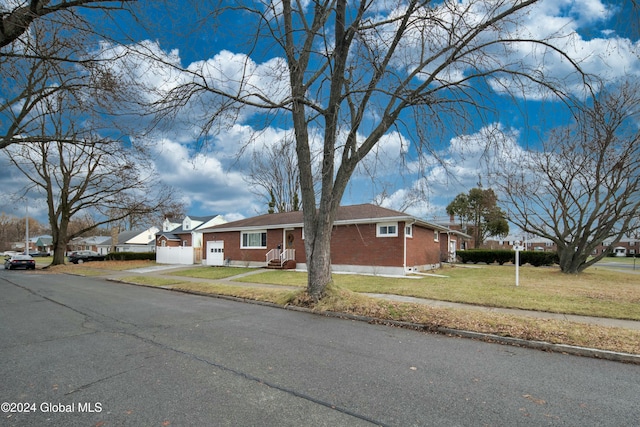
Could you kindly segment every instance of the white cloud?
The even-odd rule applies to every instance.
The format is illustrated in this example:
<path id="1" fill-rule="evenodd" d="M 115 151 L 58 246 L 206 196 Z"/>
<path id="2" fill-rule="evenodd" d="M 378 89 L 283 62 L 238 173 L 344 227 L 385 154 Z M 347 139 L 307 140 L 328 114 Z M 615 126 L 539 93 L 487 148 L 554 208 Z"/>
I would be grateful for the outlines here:
<path id="1" fill-rule="evenodd" d="M 496 14 L 492 9 L 500 10 L 513 4 L 507 1 L 503 7 L 494 2 L 484 2 L 475 0 L 442 1 L 432 9 L 422 9 L 417 12 L 428 18 L 426 25 L 418 21 L 415 28 L 407 33 L 396 52 L 394 64 L 397 68 L 412 71 L 416 69 L 418 60 L 433 58 L 420 75 L 422 79 L 434 78 L 436 83 L 443 84 L 463 81 L 472 74 L 495 70 L 521 71 L 533 77 L 539 77 L 549 81 L 563 82 L 573 94 L 583 95 L 583 74 L 577 72 L 572 62 L 579 65 L 584 72 L 608 81 L 617 80 L 629 75 L 640 75 L 640 44 L 606 31 L 605 25 L 618 6 L 604 3 L 599 0 L 545 0 L 524 9 L 509 20 L 503 22 L 477 36 L 470 46 L 477 49 L 468 49 L 463 59 L 443 67 L 450 38 L 462 38 L 468 35 L 475 24 L 486 20 L 487 16 Z M 507 75 L 503 73 L 489 78 L 494 90 L 500 93 L 508 91 L 518 97 L 526 97 L 530 99 L 542 99 L 551 95 L 545 88 L 520 75 Z M 386 32 L 379 30 L 366 41 L 383 53 L 390 44 L 394 26 L 389 24 Z M 601 26 L 602 38 L 585 38 L 579 33 L 582 28 L 591 28 Z M 525 40 L 543 40 L 555 49 L 539 43 L 529 42 Z M 495 44 L 491 42 L 498 40 L 515 40 L 509 43 Z M 404 12 L 404 6 L 391 13 L 396 14 Z"/>
<path id="2" fill-rule="evenodd" d="M 248 191 L 241 172 L 230 170 L 224 167 L 223 163 L 213 155 L 204 153 L 191 153 L 187 147 L 176 142 L 165 140 L 155 146 L 155 167 L 163 182 L 174 187 L 178 196 L 186 203 L 188 212 L 197 209 L 200 214 L 229 214 L 245 212 L 255 208 L 254 196 Z"/>
<path id="3" fill-rule="evenodd" d="M 199 151 L 194 150 L 203 125 L 222 100 L 209 90 L 186 101 L 176 116 L 164 122 L 162 131 L 148 136 L 154 141 L 156 168 L 165 183 L 174 186 L 189 204 L 189 209 L 197 209 L 202 213 L 220 213 L 235 219 L 264 211 L 265 207 L 247 188 L 244 178 L 249 166 L 250 154 L 291 136 L 291 130 L 278 128 L 271 123 L 263 129 L 250 120 L 258 110 L 251 108 L 231 114 L 227 123 L 207 133 L 209 143 Z M 436 207 L 446 206 L 446 200 L 476 185 L 482 173 L 480 166 L 508 153 L 507 147 L 517 151 L 518 133 L 493 124 L 470 135 L 462 135 L 451 140 L 446 150 L 410 159 L 411 151 L 406 137 L 398 132 L 389 132 L 364 160 L 354 181 L 358 188 L 351 187 L 351 193 L 375 195 L 372 182 L 361 178 L 368 173 L 389 185 L 384 204 L 398 208 L 417 191 L 428 191 L 429 201 L 410 207 L 410 212 L 430 212 Z M 245 99 L 258 102 L 261 96 L 280 102 L 289 95 L 287 68 L 279 56 L 259 62 L 244 54 L 222 49 L 214 55 L 188 64 L 185 71 L 179 71 L 183 61 L 178 49 L 162 49 L 158 43 L 146 40 L 130 46 L 101 45 L 102 58 L 110 58 L 112 66 L 126 77 L 122 84 L 139 83 L 153 91 L 139 100 L 155 101 L 168 92 L 188 83 L 206 84 L 210 89 L 230 91 Z M 522 25 L 509 27 L 513 34 L 536 37 L 554 37 L 554 43 L 573 58 L 588 72 L 614 80 L 626 74 L 640 74 L 639 43 L 602 31 L 603 37 L 586 39 L 578 32 L 584 25 L 602 25 L 612 11 L 600 0 L 544 0 L 521 15 Z M 516 44 L 507 51 L 495 51 L 493 59 L 477 57 L 479 61 L 501 61 L 507 65 L 523 61 L 527 66 L 548 76 L 574 83 L 576 92 L 581 82 L 568 61 L 528 44 Z M 398 54 L 398 67 L 407 70 L 416 56 L 417 40 L 406 37 Z M 465 67 L 450 67 L 442 75 L 443 81 L 459 79 L 469 73 Z M 372 12 L 378 16 L 390 13 L 391 5 L 403 2 L 379 1 Z M 315 153 L 321 145 L 321 129 L 311 129 L 311 138 Z M 503 144 L 504 150 L 487 152 L 485 143 L 495 137 L 495 145 Z M 449 6 L 465 8 L 471 0 L 446 2 Z M 510 85 L 510 81 L 494 81 L 497 91 Z M 475 8 L 476 16 L 468 15 L 468 23 L 479 19 L 483 10 Z M 382 50 L 386 41 L 384 34 L 376 34 Z M 376 111 L 374 107 L 364 113 L 374 119 Z M 529 91 L 527 96 L 533 98 L 544 95 Z M 152 55 L 163 60 L 157 63 L 149 60 Z M 442 9 L 437 12 L 444 18 L 447 12 Z M 250 76 L 241 85 L 240 76 Z M 502 141 L 497 136 L 504 133 L 508 135 Z M 244 148 L 245 156 L 237 157 Z M 439 30 L 431 28 L 436 36 Z M 358 135 L 360 142 L 366 136 Z"/>

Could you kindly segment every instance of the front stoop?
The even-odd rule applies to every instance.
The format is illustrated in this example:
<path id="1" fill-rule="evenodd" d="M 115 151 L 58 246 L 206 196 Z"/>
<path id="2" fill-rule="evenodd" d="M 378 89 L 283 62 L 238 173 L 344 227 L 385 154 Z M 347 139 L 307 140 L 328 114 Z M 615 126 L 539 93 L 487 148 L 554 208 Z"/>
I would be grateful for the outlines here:
<path id="1" fill-rule="evenodd" d="M 268 269 L 295 269 L 297 264 L 295 260 L 288 260 L 283 263 L 282 266 L 278 260 L 271 260 L 267 266 Z"/>

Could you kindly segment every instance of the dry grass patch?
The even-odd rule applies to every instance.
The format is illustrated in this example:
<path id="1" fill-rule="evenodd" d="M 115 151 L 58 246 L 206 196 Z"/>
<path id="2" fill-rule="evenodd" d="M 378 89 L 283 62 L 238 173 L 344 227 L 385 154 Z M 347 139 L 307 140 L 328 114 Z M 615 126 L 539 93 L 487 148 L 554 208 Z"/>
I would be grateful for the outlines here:
<path id="1" fill-rule="evenodd" d="M 289 304 L 301 291 L 294 291 L 274 288 L 256 287 L 248 287 L 228 285 L 193 282 L 189 283 L 183 283 L 171 286 L 172 289 L 209 294 L 230 296 L 258 301 L 269 302 L 283 306 Z"/>
<path id="2" fill-rule="evenodd" d="M 155 286 L 159 287 L 166 286 L 170 286 L 179 284 L 183 281 L 177 278 L 158 277 L 139 275 L 134 276 L 129 276 L 120 278 L 117 280 L 124 282 L 143 285 L 148 286 Z"/>
<path id="3" fill-rule="evenodd" d="M 306 306 L 318 312 L 329 311 L 372 317 L 382 321 L 386 319 L 421 324 L 428 330 L 435 330 L 439 327 L 485 333 L 507 337 L 586 347 L 635 354 L 640 354 L 640 331 L 605 327 L 558 320 L 538 319 L 459 309 L 430 307 L 422 305 L 373 299 L 347 290 L 334 287 L 328 293 L 318 304 L 311 303 L 305 295 L 301 293 L 291 304 Z"/>
<path id="4" fill-rule="evenodd" d="M 143 260 L 136 260 L 132 261 L 97 261 L 79 264 L 66 263 L 68 264 L 47 267 L 47 270 L 56 273 L 66 273 L 92 276 L 103 275 L 107 271 L 122 271 L 132 269 L 148 267 L 157 265 L 155 261 Z"/>

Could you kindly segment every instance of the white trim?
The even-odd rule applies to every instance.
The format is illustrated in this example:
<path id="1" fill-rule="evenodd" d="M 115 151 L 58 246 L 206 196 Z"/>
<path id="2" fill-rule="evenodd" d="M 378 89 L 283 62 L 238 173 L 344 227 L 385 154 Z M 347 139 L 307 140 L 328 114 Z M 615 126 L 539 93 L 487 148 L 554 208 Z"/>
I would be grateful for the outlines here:
<path id="1" fill-rule="evenodd" d="M 382 223 L 376 223 L 376 237 L 398 237 L 398 222 L 384 222 Z M 388 230 L 393 227 L 393 231 Z M 381 230 L 384 229 L 384 233 L 383 230 Z"/>
<path id="2" fill-rule="evenodd" d="M 409 216 L 397 216 L 393 217 L 367 218 L 360 218 L 349 220 L 335 220 L 333 226 L 365 224 L 378 224 L 387 222 L 390 223 L 409 222 L 425 228 L 448 232 L 450 230 L 446 227 L 431 223 Z M 217 226 L 213 229 L 207 228 L 198 231 L 209 233 L 239 231 L 260 231 L 272 229 L 291 228 L 303 228 L 305 223 L 284 223 L 280 224 L 270 224 L 254 226 L 239 226 L 225 227 Z"/>
<path id="3" fill-rule="evenodd" d="M 266 238 L 267 230 L 263 229 L 259 230 L 253 230 L 241 231 L 240 234 L 240 249 L 266 249 L 267 247 L 266 242 Z M 250 234 L 261 234 L 259 235 L 265 234 L 265 245 L 255 246 L 245 246 L 244 243 L 244 235 L 248 235 Z M 260 238 L 262 242 L 262 237 L 260 237 Z"/>

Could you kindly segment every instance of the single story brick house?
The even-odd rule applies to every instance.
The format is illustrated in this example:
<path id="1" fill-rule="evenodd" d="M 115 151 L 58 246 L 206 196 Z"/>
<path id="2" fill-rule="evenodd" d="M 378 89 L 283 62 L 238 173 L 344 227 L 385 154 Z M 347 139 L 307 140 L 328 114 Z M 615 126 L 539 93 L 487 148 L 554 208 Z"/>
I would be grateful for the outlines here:
<path id="1" fill-rule="evenodd" d="M 409 272 L 436 268 L 447 256 L 441 252 L 449 243 L 441 244 L 441 240 L 450 238 L 449 228 L 427 222 L 404 213 L 370 204 L 339 207 L 334 225 L 331 244 L 332 267 L 334 271 L 401 275 Z M 306 270 L 303 221 L 302 211 L 267 214 L 202 229 L 204 253 L 203 264 L 210 265 L 265 266 L 269 264 Z"/>

